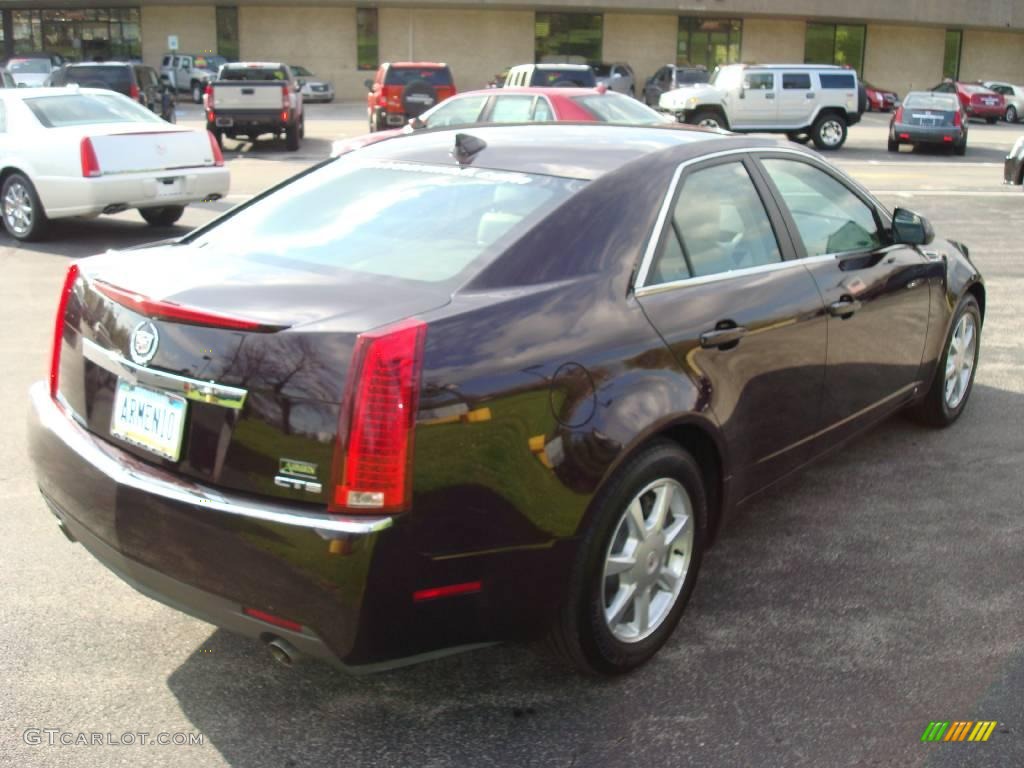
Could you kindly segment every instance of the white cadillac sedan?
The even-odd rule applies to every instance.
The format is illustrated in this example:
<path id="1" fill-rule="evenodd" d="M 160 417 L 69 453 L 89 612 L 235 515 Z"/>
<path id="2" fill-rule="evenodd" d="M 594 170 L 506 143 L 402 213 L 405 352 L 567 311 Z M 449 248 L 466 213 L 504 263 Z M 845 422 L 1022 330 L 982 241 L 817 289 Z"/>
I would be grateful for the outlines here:
<path id="1" fill-rule="evenodd" d="M 135 207 L 150 225 L 170 226 L 180 218 L 187 203 L 219 199 L 229 190 L 229 174 L 218 146 L 206 131 L 188 129 L 170 124 L 125 96 L 106 90 L 71 87 L 65 88 L 0 89 L 0 199 L 3 222 L 9 234 L 22 241 L 40 238 L 52 219 L 115 213 Z"/>

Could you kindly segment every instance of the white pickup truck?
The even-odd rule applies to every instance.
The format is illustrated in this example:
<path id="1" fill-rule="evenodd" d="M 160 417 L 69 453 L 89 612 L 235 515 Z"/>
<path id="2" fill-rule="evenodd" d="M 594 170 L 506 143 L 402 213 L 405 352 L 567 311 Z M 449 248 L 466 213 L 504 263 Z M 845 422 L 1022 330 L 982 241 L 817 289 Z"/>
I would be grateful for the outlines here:
<path id="1" fill-rule="evenodd" d="M 161 78 L 177 92 L 188 92 L 195 104 L 201 103 L 205 87 L 214 77 L 219 67 L 228 62 L 224 56 L 168 53 L 162 57 L 160 72 Z"/>
<path id="2" fill-rule="evenodd" d="M 287 65 L 279 63 L 256 62 L 228 63 L 220 68 L 217 78 L 206 89 L 206 106 L 207 128 L 220 145 L 224 136 L 235 139 L 243 137 L 253 141 L 265 134 L 284 137 L 288 151 L 298 150 L 304 134 L 303 102 L 300 85 Z"/>

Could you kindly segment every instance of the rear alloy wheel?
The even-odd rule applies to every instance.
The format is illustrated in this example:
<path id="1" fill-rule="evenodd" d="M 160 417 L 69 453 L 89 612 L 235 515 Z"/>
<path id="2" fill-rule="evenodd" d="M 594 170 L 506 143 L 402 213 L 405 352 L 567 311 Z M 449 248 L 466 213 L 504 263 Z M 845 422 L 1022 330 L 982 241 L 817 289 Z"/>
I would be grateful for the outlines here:
<path id="1" fill-rule="evenodd" d="M 969 398 L 973 385 L 980 349 L 981 315 L 979 305 L 973 295 L 967 293 L 959 302 L 944 349 L 944 353 L 938 363 L 932 384 L 922 400 L 913 407 L 911 413 L 917 420 L 930 426 L 945 427 L 953 423 L 961 414 Z"/>
<path id="2" fill-rule="evenodd" d="M 596 510 L 574 566 L 569 593 L 549 637 L 552 648 L 564 659 L 584 671 L 612 674 L 625 673 L 649 660 L 665 643 L 679 621 L 694 586 L 702 557 L 706 499 L 701 472 L 693 458 L 672 442 L 656 442 L 623 465 L 596 500 Z"/>
<path id="3" fill-rule="evenodd" d="M 725 121 L 720 114 L 712 110 L 698 110 L 692 118 L 692 124 L 702 127 L 717 129 L 726 129 Z"/>
<path id="4" fill-rule="evenodd" d="M 6 178 L 0 191 L 0 198 L 2 202 L 3 222 L 9 234 L 18 240 L 27 241 L 37 240 L 43 235 L 48 223 L 44 210 L 32 183 L 25 177 L 15 172 Z"/>
<path id="5" fill-rule="evenodd" d="M 1005 119 L 1007 123 L 1013 123 L 1017 122 L 1018 118 L 1018 114 L 1016 108 L 1012 105 L 1007 106 L 1005 114 Z"/>
<path id="6" fill-rule="evenodd" d="M 827 114 L 818 118 L 811 129 L 811 137 L 816 147 L 820 150 L 836 150 L 843 146 L 847 137 L 847 124 L 845 119 L 836 114 Z"/>
<path id="7" fill-rule="evenodd" d="M 168 227 L 174 225 L 183 215 L 185 208 L 184 206 L 164 206 L 162 207 L 140 208 L 139 212 L 143 219 L 151 226 L 164 227 Z"/>

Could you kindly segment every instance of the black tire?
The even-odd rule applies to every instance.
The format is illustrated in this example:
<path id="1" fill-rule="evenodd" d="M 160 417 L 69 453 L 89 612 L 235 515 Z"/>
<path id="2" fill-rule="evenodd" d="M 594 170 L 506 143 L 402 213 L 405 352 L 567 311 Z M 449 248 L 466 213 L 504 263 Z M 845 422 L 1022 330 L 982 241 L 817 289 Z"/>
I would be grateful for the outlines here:
<path id="1" fill-rule="evenodd" d="M 431 83 L 424 79 L 415 79 L 406 84 L 401 94 L 401 104 L 406 120 L 417 117 L 437 103 L 437 91 Z"/>
<path id="2" fill-rule="evenodd" d="M 963 156 L 966 154 L 967 146 L 967 139 L 966 134 L 961 141 L 954 143 L 953 148 L 953 153 L 958 156 Z"/>
<path id="3" fill-rule="evenodd" d="M 818 117 L 811 129 L 811 137 L 817 149 L 824 151 L 838 150 L 845 143 L 848 133 L 846 118 L 834 112 L 830 112 Z"/>
<path id="4" fill-rule="evenodd" d="M 899 152 L 900 143 L 897 139 L 889 138 L 887 144 L 887 150 L 892 153 Z"/>
<path id="5" fill-rule="evenodd" d="M 694 125 L 712 128 L 727 129 L 727 122 L 724 116 L 720 113 L 714 110 L 708 109 L 700 109 L 694 114 L 689 122 Z"/>
<path id="6" fill-rule="evenodd" d="M 1004 116 L 1007 123 L 1014 123 L 1018 121 L 1019 116 L 1016 109 L 1013 105 L 1009 105 L 1006 109 L 1005 115 Z"/>
<path id="7" fill-rule="evenodd" d="M 593 515 L 579 548 L 566 596 L 548 638 L 550 647 L 562 660 L 584 672 L 606 674 L 621 674 L 636 668 L 651 658 L 669 638 L 678 623 L 695 584 L 701 561 L 707 517 L 707 498 L 700 469 L 691 455 L 672 442 L 666 440 L 653 443 L 628 460 L 620 467 L 594 500 Z M 640 639 L 625 641 L 615 636 L 605 620 L 605 591 L 610 580 L 622 577 L 605 576 L 605 561 L 614 542 L 625 532 L 623 520 L 632 501 L 647 487 L 658 480 L 675 481 L 684 489 L 691 502 L 690 528 L 693 532 L 690 556 L 675 602 L 667 605 L 663 617 L 650 634 Z M 650 575 L 658 568 L 658 556 L 651 551 L 645 561 L 651 563 Z M 636 617 L 635 604 L 622 615 Z"/>
<path id="8" fill-rule="evenodd" d="M 34 186 L 27 177 L 19 173 L 11 173 L 4 181 L 0 190 L 0 214 L 7 232 L 16 239 L 27 242 L 41 239 L 49 227 L 49 221 Z M 8 216 L 6 210 L 7 196 L 11 194 L 22 203 L 18 207 L 19 213 Z M 23 205 L 28 205 L 28 211 L 24 210 Z"/>
<path id="9" fill-rule="evenodd" d="M 142 208 L 138 209 L 141 216 L 150 226 L 163 227 L 169 227 L 174 225 L 183 215 L 185 208 L 184 206 L 164 206 L 162 207 Z"/>
<path id="10" fill-rule="evenodd" d="M 987 117 L 986 119 L 985 117 L 985 122 L 989 125 L 993 125 L 997 123 L 998 122 L 998 118 L 994 117 Z"/>
<path id="11" fill-rule="evenodd" d="M 194 80 L 190 87 L 191 97 L 194 104 L 202 104 L 204 89 L 200 82 Z"/>
<path id="12" fill-rule="evenodd" d="M 207 128 L 208 132 L 212 135 L 219 148 L 223 149 L 223 132 L 218 128 L 214 125 L 208 123 Z"/>
<path id="13" fill-rule="evenodd" d="M 980 349 L 982 323 L 979 305 L 973 295 L 965 294 L 960 300 L 954 313 L 934 375 L 928 391 L 910 410 L 910 415 L 920 423 L 934 427 L 947 427 L 959 418 L 969 399 L 973 386 Z M 958 402 L 951 406 L 946 397 L 946 375 L 953 337 L 957 332 L 964 315 L 968 315 L 973 319 L 974 339 L 972 365 L 968 381 Z"/>
<path id="14" fill-rule="evenodd" d="M 300 146 L 300 128 L 298 124 L 287 127 L 285 134 L 286 148 L 289 151 L 297 151 Z"/>
<path id="15" fill-rule="evenodd" d="M 299 138 L 304 140 L 305 136 L 305 130 L 304 115 L 300 118 L 299 129 Z"/>

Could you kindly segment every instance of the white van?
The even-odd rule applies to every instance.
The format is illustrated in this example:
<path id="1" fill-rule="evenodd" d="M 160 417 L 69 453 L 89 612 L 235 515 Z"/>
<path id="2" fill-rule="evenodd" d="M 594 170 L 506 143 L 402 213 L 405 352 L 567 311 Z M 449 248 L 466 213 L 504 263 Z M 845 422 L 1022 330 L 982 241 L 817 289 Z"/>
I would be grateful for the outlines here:
<path id="1" fill-rule="evenodd" d="M 672 113 L 682 122 L 727 129 L 737 132 L 783 132 L 794 139 L 806 133 L 820 150 L 840 149 L 846 139 L 848 126 L 858 122 L 866 108 L 866 95 L 854 70 L 830 65 L 737 65 L 719 66 L 708 84 L 677 89 L 661 94 L 659 108 Z"/>
<path id="2" fill-rule="evenodd" d="M 511 68 L 505 81 L 504 87 L 578 87 L 591 88 L 596 87 L 597 83 L 593 69 L 588 65 L 582 64 L 556 63 L 521 64 Z"/>

